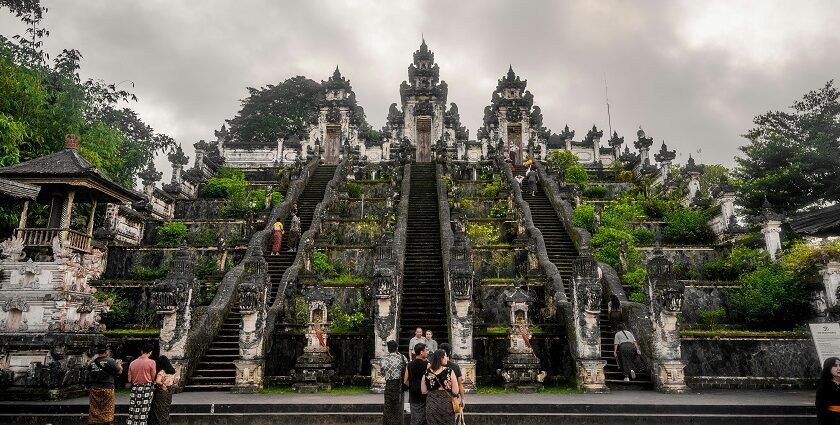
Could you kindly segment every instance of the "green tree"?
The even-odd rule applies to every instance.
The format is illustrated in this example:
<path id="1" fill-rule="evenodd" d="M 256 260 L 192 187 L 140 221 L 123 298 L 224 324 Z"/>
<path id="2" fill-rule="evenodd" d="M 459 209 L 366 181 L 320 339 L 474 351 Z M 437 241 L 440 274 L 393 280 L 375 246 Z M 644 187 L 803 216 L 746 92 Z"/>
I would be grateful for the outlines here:
<path id="1" fill-rule="evenodd" d="M 227 121 L 230 126 L 230 132 L 234 139 L 245 142 L 260 144 L 268 144 L 275 143 L 280 138 L 301 134 L 316 117 L 318 103 L 322 96 L 322 85 L 301 75 L 287 80 L 277 85 L 268 85 L 259 89 L 248 87 L 249 96 L 241 101 L 242 107 L 235 117 Z"/>
<path id="2" fill-rule="evenodd" d="M 755 127 L 744 134 L 750 143 L 740 148 L 744 155 L 736 158 L 737 166 L 735 176 L 741 181 L 741 195 L 738 200 L 748 211 L 755 212 L 761 207 L 765 195 L 776 208 L 789 213 L 817 204 L 840 201 L 840 109 L 840 92 L 830 80 L 824 87 L 806 94 L 792 105 L 792 112 L 780 111 L 771 111 L 754 118 Z"/>

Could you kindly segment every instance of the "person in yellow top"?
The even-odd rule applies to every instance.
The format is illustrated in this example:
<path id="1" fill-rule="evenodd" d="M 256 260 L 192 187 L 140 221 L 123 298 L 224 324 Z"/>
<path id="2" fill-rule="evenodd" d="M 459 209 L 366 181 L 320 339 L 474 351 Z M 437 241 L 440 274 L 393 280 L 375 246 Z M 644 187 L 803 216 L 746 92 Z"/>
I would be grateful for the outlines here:
<path id="1" fill-rule="evenodd" d="M 273 235 L 274 239 L 272 248 L 271 255 L 276 255 L 280 252 L 282 243 L 282 239 L 284 234 L 283 226 L 282 222 L 278 221 L 274 223 L 273 230 Z"/>

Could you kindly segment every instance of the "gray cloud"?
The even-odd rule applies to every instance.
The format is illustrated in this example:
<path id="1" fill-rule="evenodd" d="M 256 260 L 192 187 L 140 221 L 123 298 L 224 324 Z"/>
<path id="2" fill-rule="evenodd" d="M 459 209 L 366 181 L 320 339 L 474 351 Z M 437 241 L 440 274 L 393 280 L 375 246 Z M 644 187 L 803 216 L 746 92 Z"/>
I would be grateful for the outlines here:
<path id="1" fill-rule="evenodd" d="M 718 2 L 599 2 L 509 1 L 335 2 L 208 1 L 185 3 L 158 1 L 66 2 L 46 1 L 49 10 L 44 24 L 52 31 L 46 46 L 52 52 L 75 47 L 83 52 L 82 75 L 117 82 L 130 79 L 141 102 L 132 106 L 157 130 L 174 136 L 191 154 L 194 141 L 212 138 L 213 130 L 235 114 L 248 86 L 272 84 L 296 75 L 325 80 L 337 63 L 352 85 L 373 126 L 383 126 L 389 103 L 400 101 L 398 89 L 423 33 L 450 88 L 450 101 L 458 103 L 462 119 L 474 137 L 496 82 L 510 65 L 525 80 L 544 114 L 546 125 L 558 132 L 567 122 L 581 137 L 592 124 L 607 129 L 604 78 L 608 80 L 613 129 L 631 141 L 639 124 L 649 135 L 679 150 L 683 162 L 690 151 L 704 162 L 731 165 L 753 116 L 770 109 L 784 109 L 805 92 L 837 77 L 840 61 L 836 51 L 840 38 L 830 19 L 840 15 L 840 3 L 828 1 L 793 4 L 784 1 Z M 3 36 L 22 31 L 12 18 L 3 15 L 0 20 Z"/>

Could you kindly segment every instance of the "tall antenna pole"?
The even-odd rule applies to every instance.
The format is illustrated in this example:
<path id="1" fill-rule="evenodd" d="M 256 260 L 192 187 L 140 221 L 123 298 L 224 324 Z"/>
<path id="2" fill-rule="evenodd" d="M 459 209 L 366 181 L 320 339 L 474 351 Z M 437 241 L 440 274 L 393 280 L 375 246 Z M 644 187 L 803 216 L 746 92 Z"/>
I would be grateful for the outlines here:
<path id="1" fill-rule="evenodd" d="M 611 121 L 610 108 L 608 96 L 608 90 L 607 83 L 606 74 L 604 71 L 605 91 L 606 105 L 608 117 L 609 133 L 609 135 L 612 135 L 613 131 L 611 125 Z"/>

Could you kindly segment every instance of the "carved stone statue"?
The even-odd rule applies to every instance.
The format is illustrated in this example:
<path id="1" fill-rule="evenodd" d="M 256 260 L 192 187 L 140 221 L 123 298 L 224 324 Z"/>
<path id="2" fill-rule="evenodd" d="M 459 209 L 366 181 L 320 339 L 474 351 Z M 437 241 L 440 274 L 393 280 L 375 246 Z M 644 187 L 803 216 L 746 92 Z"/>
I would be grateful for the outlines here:
<path id="1" fill-rule="evenodd" d="M 645 289 L 652 326 L 652 336 L 651 345 L 654 381 L 658 390 L 665 392 L 683 392 L 687 389 L 685 382 L 684 369 L 685 365 L 681 358 L 681 341 L 678 320 L 678 316 L 681 312 L 685 287 L 682 283 L 676 280 L 671 261 L 664 257 L 661 248 L 657 247 L 654 252 L 654 256 L 647 264 L 648 278 Z"/>
<path id="2" fill-rule="evenodd" d="M 24 243 L 22 239 L 14 236 L 0 243 L 0 251 L 2 251 L 2 257 L 5 261 L 16 262 L 24 261 L 23 260 L 27 255 L 23 252 L 24 248 Z"/>

